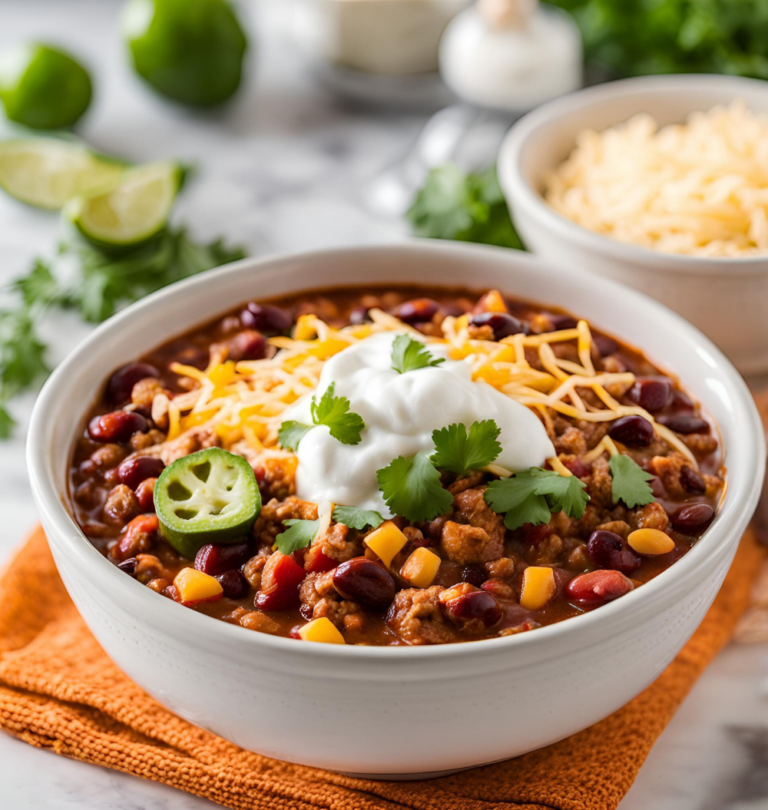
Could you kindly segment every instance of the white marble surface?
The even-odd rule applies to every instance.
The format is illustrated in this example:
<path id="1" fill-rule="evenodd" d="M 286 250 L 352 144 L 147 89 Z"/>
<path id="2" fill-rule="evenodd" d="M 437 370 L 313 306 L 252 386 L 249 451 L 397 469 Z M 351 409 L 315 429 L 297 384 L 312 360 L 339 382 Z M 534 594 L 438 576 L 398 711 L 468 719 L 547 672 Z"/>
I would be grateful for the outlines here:
<path id="1" fill-rule="evenodd" d="M 424 124 L 423 115 L 356 110 L 340 105 L 318 90 L 291 51 L 277 40 L 269 8 L 247 7 L 248 20 L 262 29 L 248 73 L 248 87 L 236 103 L 222 113 L 195 116 L 158 101 L 129 73 L 118 34 L 119 3 L 108 0 L 0 0 L 0 47 L 28 36 L 67 44 L 89 63 L 98 82 L 95 103 L 81 132 L 95 147 L 139 161 L 173 156 L 197 163 L 199 171 L 179 205 L 178 214 L 200 239 L 223 234 L 257 254 L 349 243 L 390 241 L 407 233 L 401 222 L 373 217 L 361 202 L 371 180 L 403 154 Z M 654 749 L 620 810 L 755 810 L 768 807 L 768 701 L 759 694 L 760 675 L 768 666 L 768 648 L 731 647 L 710 667 Z M 203 809 L 214 804 L 152 783 L 41 752 L 0 733 L 0 806 L 14 810 L 130 810 Z M 0 284 L 24 271 L 33 255 L 53 253 L 58 230 L 57 217 L 28 209 L 0 196 Z M 1 560 L 37 520 L 24 470 L 23 428 L 12 442 L 0 445 L 0 511 L 5 526 L 0 541 Z M 53 342 L 52 361 L 63 356 L 87 331 L 73 319 L 60 318 L 43 329 Z M 28 397 L 13 409 L 23 422 L 34 398 Z"/>

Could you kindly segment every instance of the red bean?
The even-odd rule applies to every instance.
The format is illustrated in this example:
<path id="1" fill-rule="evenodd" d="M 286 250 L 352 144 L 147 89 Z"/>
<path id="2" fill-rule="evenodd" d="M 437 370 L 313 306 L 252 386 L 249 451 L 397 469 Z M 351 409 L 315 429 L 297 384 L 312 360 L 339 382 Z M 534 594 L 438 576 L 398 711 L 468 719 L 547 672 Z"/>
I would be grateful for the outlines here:
<path id="1" fill-rule="evenodd" d="M 118 466 L 118 478 L 120 482 L 135 490 L 141 482 L 148 478 L 152 477 L 157 478 L 163 470 L 165 465 L 160 458 L 149 456 L 139 456 L 126 459 Z"/>
<path id="2" fill-rule="evenodd" d="M 690 397 L 681 390 L 677 388 L 673 390 L 671 405 L 671 408 L 675 411 L 690 411 L 694 410 L 694 404 Z"/>
<path id="3" fill-rule="evenodd" d="M 302 625 L 296 625 L 290 629 L 289 636 L 290 638 L 295 639 L 302 640 L 299 631 Z"/>
<path id="4" fill-rule="evenodd" d="M 569 582 L 566 588 L 567 597 L 586 605 L 596 605 L 611 601 L 633 590 L 634 586 L 631 580 L 619 571 L 607 570 L 599 570 L 577 576 Z"/>
<path id="5" fill-rule="evenodd" d="M 671 430 L 679 434 L 688 435 L 698 433 L 709 433 L 710 429 L 710 424 L 703 419 L 694 415 L 688 414 L 678 414 L 673 416 L 663 417 L 658 420 Z"/>
<path id="6" fill-rule="evenodd" d="M 237 570 L 229 570 L 215 577 L 221 585 L 223 590 L 223 596 L 232 599 L 240 599 L 244 597 L 248 590 L 248 584 L 242 575 Z"/>
<path id="7" fill-rule="evenodd" d="M 249 360 L 259 360 L 265 357 L 267 345 L 266 338 L 260 332 L 253 330 L 244 330 L 231 338 L 227 343 L 229 359 L 234 361 Z"/>
<path id="8" fill-rule="evenodd" d="M 112 404 L 121 405 L 130 401 L 133 387 L 138 381 L 150 377 L 159 378 L 161 373 L 151 364 L 134 362 L 123 366 L 112 374 L 107 384 L 106 397 Z"/>
<path id="9" fill-rule="evenodd" d="M 646 419 L 638 415 L 629 415 L 621 418 L 613 422 L 608 432 L 610 437 L 628 447 L 647 447 L 653 442 L 655 435 L 653 425 Z"/>
<path id="10" fill-rule="evenodd" d="M 691 494 L 698 495 L 703 495 L 706 491 L 706 484 L 702 476 L 693 468 L 688 466 L 683 466 L 680 471 L 680 483 L 683 488 Z"/>
<path id="11" fill-rule="evenodd" d="M 516 334 L 529 334 L 530 328 L 528 324 L 508 313 L 494 312 L 484 312 L 473 316 L 471 323 L 477 327 L 488 326 L 492 329 L 494 340 L 500 340 L 508 336 Z"/>
<path id="12" fill-rule="evenodd" d="M 204 573 L 214 576 L 220 575 L 230 570 L 236 569 L 243 565 L 251 557 L 251 549 L 248 541 L 228 544 L 206 544 L 199 549 L 195 557 L 194 567 Z"/>
<path id="13" fill-rule="evenodd" d="M 484 582 L 488 579 L 487 573 L 483 567 L 479 565 L 469 565 L 463 568 L 461 576 L 462 581 L 478 587 L 482 586 Z"/>
<path id="14" fill-rule="evenodd" d="M 145 417 L 135 412 L 123 411 L 117 411 L 94 417 L 88 425 L 88 434 L 93 441 L 103 443 L 118 443 L 127 442 L 135 432 L 146 432 L 149 428 L 149 423 Z"/>
<path id="15" fill-rule="evenodd" d="M 244 327 L 261 331 L 270 334 L 286 334 L 290 331 L 292 324 L 292 318 L 286 310 L 269 304 L 259 304 L 252 302 L 246 306 L 239 317 Z"/>
<path id="16" fill-rule="evenodd" d="M 148 513 L 155 512 L 154 499 L 154 488 L 158 478 L 153 477 L 146 479 L 139 484 L 135 491 L 136 497 L 142 512 Z"/>
<path id="17" fill-rule="evenodd" d="M 576 328 L 578 324 L 578 320 L 569 315 L 559 314 L 548 314 L 547 316 L 553 325 L 555 331 L 557 331 Z"/>
<path id="18" fill-rule="evenodd" d="M 674 529 L 683 534 L 689 534 L 694 535 L 701 529 L 710 523 L 714 516 L 714 510 L 710 505 L 702 503 L 697 503 L 682 508 L 671 518 L 671 522 Z"/>
<path id="19" fill-rule="evenodd" d="M 132 576 L 135 572 L 137 564 L 137 557 L 131 557 L 117 564 L 117 566 L 120 570 L 125 572 Z"/>
<path id="20" fill-rule="evenodd" d="M 299 603 L 298 587 L 305 576 L 305 571 L 292 557 L 276 551 L 269 557 L 262 573 L 261 588 L 255 599 L 255 607 L 267 611 L 281 611 L 296 607 Z"/>
<path id="21" fill-rule="evenodd" d="M 439 304 L 434 300 L 426 298 L 420 298 L 405 302 L 394 309 L 393 315 L 408 324 L 425 323 L 430 321 L 436 315 L 440 308 Z"/>
<path id="22" fill-rule="evenodd" d="M 672 386 L 669 380 L 646 378 L 637 379 L 629 391 L 629 397 L 642 408 L 651 413 L 655 413 L 664 409 L 670 403 L 672 396 Z"/>
<path id="23" fill-rule="evenodd" d="M 483 582 L 481 589 L 491 594 L 498 599 L 511 600 L 516 599 L 516 594 L 513 587 L 507 582 L 499 578 L 493 578 Z"/>
<path id="24" fill-rule="evenodd" d="M 606 357 L 614 354 L 619 351 L 620 346 L 616 341 L 611 338 L 604 335 L 597 335 L 593 337 L 593 342 L 601 357 Z"/>
<path id="25" fill-rule="evenodd" d="M 334 587 L 341 596 L 357 603 L 365 609 L 373 611 L 384 611 L 394 599 L 396 591 L 396 586 L 393 578 L 383 567 L 364 557 L 357 557 L 342 563 L 335 569 L 333 577 Z"/>
<path id="26" fill-rule="evenodd" d="M 354 308 L 349 315 L 349 323 L 353 325 L 360 325 L 371 322 L 369 314 L 369 308 L 361 305 Z"/>
<path id="27" fill-rule="evenodd" d="M 499 622 L 504 615 L 494 595 L 484 590 L 476 590 L 461 595 L 444 603 L 443 607 L 446 614 L 452 621 L 464 629 L 485 628 L 490 628 Z"/>
<path id="28" fill-rule="evenodd" d="M 624 574 L 631 574 L 641 566 L 642 562 L 640 557 L 627 547 L 622 537 L 610 531 L 599 530 L 592 533 L 588 542 L 588 551 L 591 558 L 600 568 L 619 571 Z"/>

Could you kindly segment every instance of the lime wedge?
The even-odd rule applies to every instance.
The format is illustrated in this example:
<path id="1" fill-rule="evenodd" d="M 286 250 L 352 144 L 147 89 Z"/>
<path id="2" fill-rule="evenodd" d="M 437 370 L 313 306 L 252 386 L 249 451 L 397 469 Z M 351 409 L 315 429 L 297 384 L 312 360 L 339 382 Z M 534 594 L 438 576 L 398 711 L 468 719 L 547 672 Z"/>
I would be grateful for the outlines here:
<path id="1" fill-rule="evenodd" d="M 129 169 L 110 185 L 97 191 L 70 200 L 64 208 L 64 214 L 89 241 L 105 247 L 122 247 L 135 246 L 148 240 L 164 229 L 181 183 L 183 172 L 179 164 L 172 162 L 158 162 Z"/>
<path id="2" fill-rule="evenodd" d="M 53 138 L 33 137 L 0 142 L 0 187 L 17 199 L 35 207 L 55 210 L 61 208 L 67 200 L 113 181 L 125 172 L 125 167 L 122 163 L 99 157 L 77 142 Z"/>

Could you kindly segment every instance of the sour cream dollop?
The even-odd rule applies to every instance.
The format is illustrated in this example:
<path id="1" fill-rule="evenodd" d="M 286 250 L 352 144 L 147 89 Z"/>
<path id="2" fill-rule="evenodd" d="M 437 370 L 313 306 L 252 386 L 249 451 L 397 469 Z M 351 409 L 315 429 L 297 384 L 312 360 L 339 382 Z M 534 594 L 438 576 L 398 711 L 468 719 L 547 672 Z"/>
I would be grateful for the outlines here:
<path id="1" fill-rule="evenodd" d="M 359 445 L 346 445 L 331 437 L 328 427 L 317 426 L 304 436 L 298 447 L 297 496 L 315 503 L 327 502 L 375 510 L 391 518 L 378 486 L 377 471 L 387 466 L 398 456 L 410 457 L 421 451 L 433 451 L 432 431 L 454 423 L 462 423 L 468 427 L 475 421 L 493 419 L 501 430 L 499 441 L 503 450 L 494 463 L 515 472 L 541 465 L 556 452 L 539 419 L 525 406 L 503 394 L 485 382 L 473 380 L 468 362 L 448 359 L 449 347 L 445 344 L 428 344 L 429 353 L 446 361 L 439 365 L 402 373 L 395 372 L 391 363 L 392 343 L 398 333 L 388 332 L 372 336 L 339 352 L 324 364 L 315 396 L 319 399 L 331 384 L 335 384 L 334 395 L 348 398 L 351 410 L 361 416 L 365 423 Z M 305 396 L 285 412 L 284 419 L 311 424 L 311 396 Z"/>

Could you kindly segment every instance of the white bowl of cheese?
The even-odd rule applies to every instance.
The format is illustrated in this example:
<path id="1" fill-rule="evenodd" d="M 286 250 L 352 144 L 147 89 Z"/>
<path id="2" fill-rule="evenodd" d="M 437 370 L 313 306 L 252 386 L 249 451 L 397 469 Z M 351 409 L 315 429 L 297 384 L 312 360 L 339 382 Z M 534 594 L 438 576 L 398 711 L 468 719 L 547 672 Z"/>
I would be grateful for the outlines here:
<path id="1" fill-rule="evenodd" d="M 498 163 L 499 178 L 520 235 L 528 248 L 558 263 L 618 280 L 649 294 L 680 313 L 712 338 L 744 374 L 768 371 L 768 137 L 768 86 L 762 81 L 727 76 L 687 75 L 643 77 L 605 84 L 553 101 L 521 119 L 511 130 L 501 148 Z"/>

